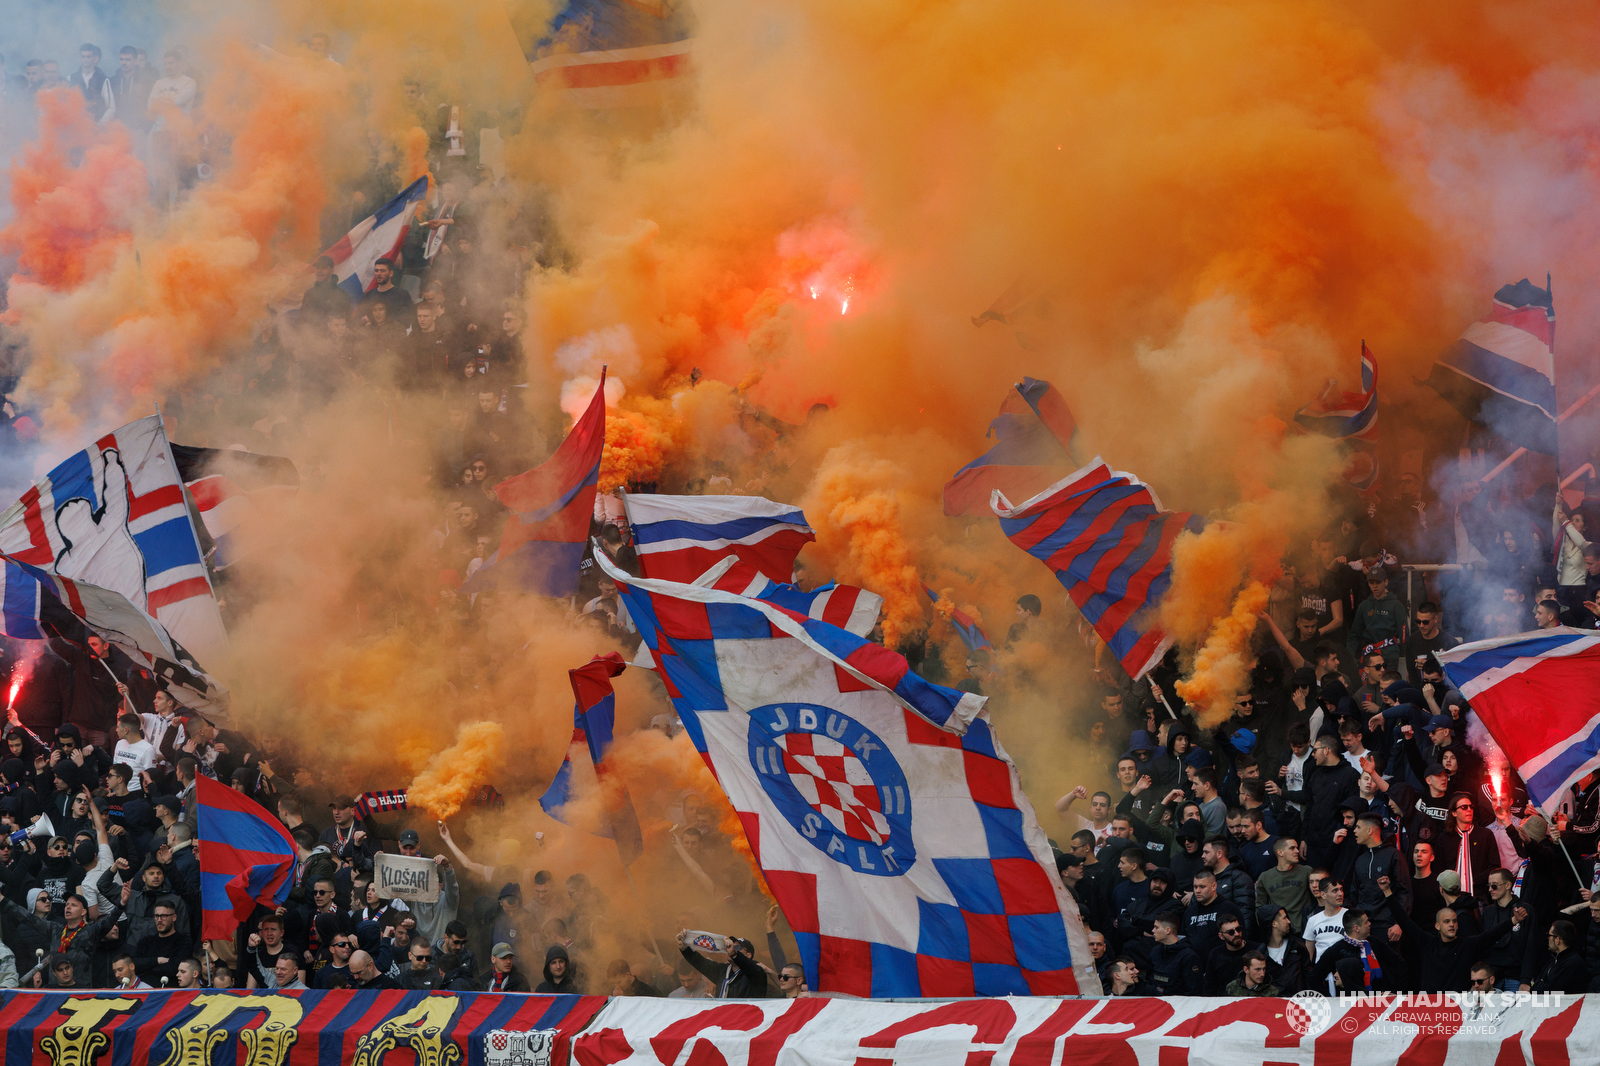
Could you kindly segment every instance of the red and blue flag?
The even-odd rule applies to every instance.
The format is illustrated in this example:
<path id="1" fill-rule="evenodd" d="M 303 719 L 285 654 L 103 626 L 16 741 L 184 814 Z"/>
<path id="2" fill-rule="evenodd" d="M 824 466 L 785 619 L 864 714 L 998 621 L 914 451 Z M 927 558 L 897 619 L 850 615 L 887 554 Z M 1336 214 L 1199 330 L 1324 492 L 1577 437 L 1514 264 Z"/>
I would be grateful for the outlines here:
<path id="1" fill-rule="evenodd" d="M 1526 279 L 1496 291 L 1490 313 L 1469 327 L 1458 340 L 1435 361 L 1426 383 L 1466 418 L 1531 451 L 1554 455 L 1557 448 L 1557 418 L 1554 379 L 1554 321 L 1553 298 L 1548 280 L 1544 289 Z"/>
<path id="2" fill-rule="evenodd" d="M 571 802 L 574 792 L 572 748 L 587 748 L 601 796 L 604 816 L 598 834 L 615 840 L 624 865 L 630 865 L 642 852 L 642 831 L 631 798 L 607 757 L 614 740 L 615 716 L 615 696 L 612 680 L 626 668 L 626 662 L 615 652 L 594 657 L 586 666 L 568 671 L 575 697 L 574 731 L 567 754 L 551 785 L 540 798 L 541 807 L 558 820 L 566 822 L 561 810 Z"/>
<path id="3" fill-rule="evenodd" d="M 237 926 L 247 920 L 257 904 L 272 909 L 284 903 L 295 884 L 299 865 L 294 842 L 286 829 L 261 806 L 242 793 L 202 775 L 197 777 L 195 798 L 198 805 L 197 855 L 201 877 L 202 939 L 231 939 Z"/>
<path id="4" fill-rule="evenodd" d="M 953 602 L 942 597 L 931 587 L 924 585 L 924 589 L 929 598 L 937 607 L 942 604 L 949 605 L 948 619 L 965 646 L 969 651 L 981 648 L 992 648 L 991 643 L 974 618 L 954 606 Z"/>
<path id="5" fill-rule="evenodd" d="M 957 472 L 944 488 L 944 511 L 945 515 L 987 514 L 991 495 L 996 489 L 1015 499 L 1028 499 L 1074 465 L 1070 452 L 1077 424 L 1063 397 L 1050 383 L 1026 377 L 1006 397 L 987 434 L 997 439 L 996 446 Z"/>
<path id="6" fill-rule="evenodd" d="M 1173 543 L 1184 529 L 1199 532 L 1205 522 L 1194 514 L 1164 510 L 1152 489 L 1130 474 L 1112 471 L 1098 456 L 1091 463 L 1022 504 L 1014 506 L 997 490 L 992 504 L 1008 539 L 1051 569 L 1080 610 L 1132 678 L 1140 677 L 1161 660 L 1172 640 L 1156 624 L 1156 608 L 1171 583 Z"/>
<path id="7" fill-rule="evenodd" d="M 1462 645 L 1436 654 L 1445 672 L 1516 769 L 1535 804 L 1552 816 L 1565 790 L 1600 766 L 1600 633 L 1561 627 Z"/>
<path id="8" fill-rule="evenodd" d="M 429 179 L 425 176 L 418 179 L 370 216 L 364 219 L 323 253 L 333 260 L 337 284 L 355 300 L 376 286 L 375 267 L 378 258 L 396 258 L 408 234 L 415 206 L 426 197 Z"/>
<path id="9" fill-rule="evenodd" d="M 498 499 L 512 512 L 505 520 L 500 546 L 480 573 L 483 581 L 509 578 L 525 590 L 552 597 L 570 596 L 577 591 L 580 566 L 593 515 L 605 438 L 605 370 L 592 400 L 552 457 L 537 467 L 500 483 L 495 489 Z"/>
<path id="10" fill-rule="evenodd" d="M 1363 340 L 1361 347 L 1362 388 L 1360 392 L 1336 391 L 1337 382 L 1330 380 L 1318 399 L 1295 413 L 1294 419 L 1301 427 L 1323 436 L 1341 440 L 1355 439 L 1369 441 L 1375 437 L 1378 416 L 1377 397 L 1377 370 L 1375 358 Z"/>
<path id="11" fill-rule="evenodd" d="M 669 101 L 671 91 L 690 70 L 694 26 L 687 0 L 569 0 L 549 23 L 548 31 L 525 47 L 536 87 L 568 106 L 586 109 L 606 109 L 662 105 Z"/>

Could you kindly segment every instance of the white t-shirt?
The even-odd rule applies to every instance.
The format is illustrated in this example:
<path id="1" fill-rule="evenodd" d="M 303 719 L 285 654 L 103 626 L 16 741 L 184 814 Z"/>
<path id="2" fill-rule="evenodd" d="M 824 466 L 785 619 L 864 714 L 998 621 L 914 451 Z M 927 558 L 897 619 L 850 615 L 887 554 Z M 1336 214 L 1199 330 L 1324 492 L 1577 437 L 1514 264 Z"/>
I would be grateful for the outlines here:
<path id="1" fill-rule="evenodd" d="M 1330 916 L 1324 911 L 1320 911 L 1306 922 L 1303 938 L 1314 943 L 1315 948 L 1313 963 L 1319 961 L 1322 953 L 1330 946 L 1344 937 L 1344 919 L 1347 909 L 1341 907 L 1335 915 Z"/>
<path id="2" fill-rule="evenodd" d="M 77 890 L 83 897 L 90 907 L 99 906 L 102 915 L 112 901 L 99 893 L 96 887 L 104 873 L 114 865 L 114 858 L 111 848 L 107 845 L 98 845 L 96 865 L 86 872 L 85 876 Z"/>
<path id="3" fill-rule="evenodd" d="M 142 792 L 142 781 L 139 776 L 141 772 L 153 768 L 159 761 L 159 757 L 154 747 L 146 740 L 131 741 L 119 740 L 114 748 L 113 763 L 124 763 L 133 770 L 134 776 L 128 783 L 129 792 Z"/>

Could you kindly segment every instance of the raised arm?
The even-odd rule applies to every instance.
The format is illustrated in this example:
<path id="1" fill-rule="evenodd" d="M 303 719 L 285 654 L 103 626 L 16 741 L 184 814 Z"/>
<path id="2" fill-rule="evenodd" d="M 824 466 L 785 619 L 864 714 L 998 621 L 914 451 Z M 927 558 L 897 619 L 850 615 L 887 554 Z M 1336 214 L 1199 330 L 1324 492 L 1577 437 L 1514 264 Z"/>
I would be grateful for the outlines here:
<path id="1" fill-rule="evenodd" d="M 455 844 L 447 825 L 441 821 L 437 826 L 441 839 L 456 861 L 465 870 L 474 874 L 486 882 L 492 879 L 493 871 L 492 867 L 476 863 L 466 856 Z"/>

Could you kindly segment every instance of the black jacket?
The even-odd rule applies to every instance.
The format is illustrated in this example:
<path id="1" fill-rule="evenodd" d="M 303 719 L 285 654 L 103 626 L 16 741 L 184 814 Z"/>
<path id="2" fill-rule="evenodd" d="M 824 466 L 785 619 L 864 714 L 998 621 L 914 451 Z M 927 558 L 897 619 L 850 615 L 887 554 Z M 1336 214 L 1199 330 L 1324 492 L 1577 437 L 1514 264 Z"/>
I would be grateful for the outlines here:
<path id="1" fill-rule="evenodd" d="M 1495 932 L 1500 934 L 1484 957 L 1494 968 L 1497 979 L 1511 979 L 1530 984 L 1539 971 L 1538 962 L 1543 938 L 1533 935 L 1538 924 L 1533 918 L 1519 926 L 1513 926 L 1511 914 L 1513 907 L 1501 907 L 1491 903 L 1480 912 L 1480 919 L 1484 933 Z M 1591 927 L 1590 938 L 1594 938 L 1597 932 Z"/>
<path id="2" fill-rule="evenodd" d="M 710 980 L 717 990 L 717 998 L 737 999 L 748 998 L 768 998 L 768 989 L 765 971 L 750 957 L 740 954 L 731 955 L 728 964 L 718 964 L 707 959 L 694 949 L 685 945 L 680 948 L 681 955 L 698 971 Z"/>
<path id="3" fill-rule="evenodd" d="M 514 966 L 500 990 L 506 992 L 520 992 L 524 993 L 532 991 L 527 980 Z M 495 974 L 493 967 L 479 977 L 477 985 L 479 991 L 489 991 L 493 989 Z"/>
<path id="4" fill-rule="evenodd" d="M 1539 975 L 1532 983 L 1532 992 L 1558 992 L 1570 994 L 1580 994 L 1586 991 L 1589 981 L 1589 977 L 1580 952 L 1572 948 L 1551 957 Z"/>
<path id="5" fill-rule="evenodd" d="M 1396 912 L 1409 912 L 1411 908 L 1411 891 L 1409 865 L 1392 845 L 1383 844 L 1377 847 L 1359 848 L 1347 883 L 1347 906 L 1366 910 L 1373 920 L 1379 922 L 1392 922 L 1396 920 Z M 1377 882 L 1380 877 L 1390 877 L 1394 894 L 1392 899 L 1385 897 Z"/>
<path id="6" fill-rule="evenodd" d="M 1310 959 L 1300 939 L 1291 933 L 1287 941 L 1283 961 L 1279 963 L 1272 959 L 1265 946 L 1260 949 L 1267 957 L 1267 973 L 1269 982 L 1279 988 L 1282 995 L 1289 997 L 1305 989 L 1311 967 Z"/>
<path id="7" fill-rule="evenodd" d="M 1469 969 L 1499 937 L 1499 930 L 1494 930 L 1467 938 L 1459 937 L 1445 944 L 1434 931 L 1425 931 L 1402 910 L 1394 908 L 1396 919 L 1404 935 L 1414 945 L 1419 957 L 1417 991 L 1428 993 L 1470 990 Z"/>
<path id="8" fill-rule="evenodd" d="M 548 948 L 543 971 L 544 980 L 534 990 L 540 993 L 581 993 L 579 975 L 566 949 L 560 945 L 552 945 Z M 551 962 L 557 959 L 565 960 L 567 964 L 563 975 L 559 980 L 552 975 Z"/>
<path id="9" fill-rule="evenodd" d="M 1200 957 L 1190 945 L 1186 937 L 1179 936 L 1172 945 L 1156 943 L 1150 950 L 1150 966 L 1148 971 L 1141 971 L 1140 987 L 1143 994 L 1159 996 L 1182 995 L 1196 996 L 1203 993 L 1203 969 Z"/>

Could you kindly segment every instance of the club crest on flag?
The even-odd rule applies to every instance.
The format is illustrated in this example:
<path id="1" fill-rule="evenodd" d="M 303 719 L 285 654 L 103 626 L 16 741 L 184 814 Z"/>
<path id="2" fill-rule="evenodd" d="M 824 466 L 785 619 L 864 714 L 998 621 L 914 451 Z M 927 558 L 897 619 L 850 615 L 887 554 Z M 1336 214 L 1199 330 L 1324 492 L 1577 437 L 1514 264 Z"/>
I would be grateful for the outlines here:
<path id="1" fill-rule="evenodd" d="M 906 777 L 888 744 L 855 719 L 828 707 L 794 703 L 768 705 L 750 711 L 749 760 L 773 805 L 801 835 L 826 856 L 860 873 L 875 876 L 901 876 L 915 863 Z"/>

